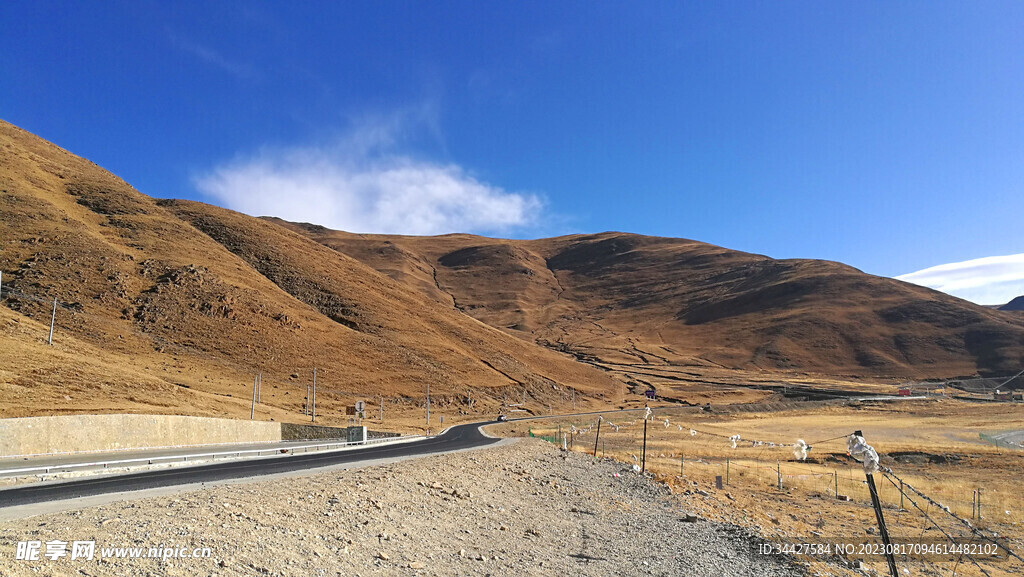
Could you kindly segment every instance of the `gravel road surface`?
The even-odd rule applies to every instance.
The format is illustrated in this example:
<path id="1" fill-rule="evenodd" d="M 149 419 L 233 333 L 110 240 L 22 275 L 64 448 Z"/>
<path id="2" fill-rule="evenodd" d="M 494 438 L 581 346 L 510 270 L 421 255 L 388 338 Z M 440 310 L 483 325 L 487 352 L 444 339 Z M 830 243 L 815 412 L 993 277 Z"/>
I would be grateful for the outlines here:
<path id="1" fill-rule="evenodd" d="M 233 484 L 4 522 L 0 527 L 0 575 L 173 576 L 211 575 L 338 576 L 402 575 L 415 576 L 628 576 L 632 575 L 691 576 L 803 576 L 804 569 L 781 558 L 756 555 L 756 541 L 740 528 L 688 517 L 686 497 L 671 496 L 663 486 L 628 470 L 623 464 L 560 451 L 540 440 L 522 440 L 486 449 L 427 457 L 373 467 Z M 99 558 L 103 549 L 112 547 L 166 548 L 172 550 L 209 548 L 210 557 L 158 559 Z M 39 561 L 17 560 L 18 541 L 40 541 Z M 95 541 L 94 559 L 69 559 L 73 541 Z M 68 555 L 52 560 L 45 556 L 48 542 L 66 541 Z"/>

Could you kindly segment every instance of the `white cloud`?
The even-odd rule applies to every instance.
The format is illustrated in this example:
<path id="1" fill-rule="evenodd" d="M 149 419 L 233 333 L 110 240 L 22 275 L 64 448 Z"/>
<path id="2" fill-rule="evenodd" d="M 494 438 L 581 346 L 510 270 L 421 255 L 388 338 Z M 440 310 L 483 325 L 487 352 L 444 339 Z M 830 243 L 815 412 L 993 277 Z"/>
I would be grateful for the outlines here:
<path id="1" fill-rule="evenodd" d="M 1005 256 L 989 257 L 941 265 L 896 277 L 897 279 L 935 289 L 976 303 L 985 305 L 1004 304 L 1016 297 L 1024 294 L 1024 253 Z"/>
<path id="2" fill-rule="evenodd" d="M 479 180 L 458 165 L 436 163 L 393 152 L 405 127 L 401 116 L 360 125 L 347 136 L 330 145 L 266 150 L 215 168 L 195 179 L 196 188 L 222 206 L 255 216 L 270 215 L 288 220 L 317 223 L 331 228 L 353 232 L 425 235 L 459 232 L 499 233 L 536 224 L 542 205 L 538 196 L 507 191 Z"/>

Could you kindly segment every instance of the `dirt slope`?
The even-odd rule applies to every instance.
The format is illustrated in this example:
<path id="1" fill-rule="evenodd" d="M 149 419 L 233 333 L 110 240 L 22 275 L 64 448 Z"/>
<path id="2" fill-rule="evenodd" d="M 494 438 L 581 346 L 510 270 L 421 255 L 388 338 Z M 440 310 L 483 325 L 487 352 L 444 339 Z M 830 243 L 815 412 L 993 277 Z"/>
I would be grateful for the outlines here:
<path id="1" fill-rule="evenodd" d="M 868 376 L 927 377 L 987 373 L 1013 373 L 1024 365 L 1024 321 L 1018 316 L 986 308 L 919 286 L 866 274 L 840 263 L 811 260 L 778 260 L 689 240 L 616 233 L 571 236 L 537 240 L 504 240 L 461 235 L 418 237 L 351 234 L 276 220 L 278 224 L 302 233 L 413 286 L 435 286 L 430 295 L 512 334 L 610 366 L 684 366 Z"/>
<path id="2" fill-rule="evenodd" d="M 561 399 L 568 386 L 593 395 L 610 394 L 619 387 L 607 374 L 574 361 L 572 357 L 509 336 L 355 260 L 265 221 L 198 203 L 153 200 L 97 166 L 9 124 L 0 121 L 0 269 L 3 273 L 3 317 L 10 326 L 33 324 L 37 330 L 0 332 L 4 349 L 22 348 L 34 361 L 31 379 L 25 367 L 8 367 L 0 384 L 0 400 L 8 401 L 33 386 L 49 391 L 41 404 L 0 402 L 0 416 L 80 411 L 82 394 L 91 397 L 90 408 L 110 400 L 109 411 L 163 403 L 151 389 L 158 384 L 189 392 L 191 402 L 170 402 L 174 412 L 247 416 L 253 372 L 263 371 L 265 411 L 277 418 L 297 418 L 313 366 L 319 370 L 318 404 L 384 394 L 397 399 L 422 397 L 428 381 L 438 405 L 457 403 L 471 389 L 492 393 L 476 397 L 496 399 L 510 386 L 517 397 L 525 390 L 539 401 Z M 70 375 L 60 367 L 70 359 L 49 354 L 44 339 L 54 296 L 59 300 L 55 341 L 70 355 L 83 354 L 82 367 L 94 362 L 124 368 L 123 373 L 94 384 L 95 370 Z M 81 393 L 68 400 L 53 391 L 69 385 Z M 147 371 L 151 380 L 134 376 L 132 371 Z"/>

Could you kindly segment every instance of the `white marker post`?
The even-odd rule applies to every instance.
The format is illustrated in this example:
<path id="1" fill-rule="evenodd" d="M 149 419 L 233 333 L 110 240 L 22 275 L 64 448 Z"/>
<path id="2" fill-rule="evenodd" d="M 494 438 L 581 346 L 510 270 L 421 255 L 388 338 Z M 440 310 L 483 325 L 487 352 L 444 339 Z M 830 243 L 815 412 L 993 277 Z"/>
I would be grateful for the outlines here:
<path id="1" fill-rule="evenodd" d="M 254 416 L 255 406 L 257 398 L 257 391 L 258 377 L 254 378 L 253 393 L 251 409 L 251 414 L 250 419 L 253 420 Z"/>
<path id="2" fill-rule="evenodd" d="M 53 307 L 52 311 L 50 327 L 49 331 L 48 344 L 52 347 L 53 333 L 54 327 L 55 317 L 57 306 L 57 299 L 55 296 L 53 303 Z"/>
<path id="3" fill-rule="evenodd" d="M 310 403 L 311 407 L 311 422 L 315 422 L 315 403 L 316 381 L 317 370 L 315 367 L 313 370 L 312 394 Z"/>

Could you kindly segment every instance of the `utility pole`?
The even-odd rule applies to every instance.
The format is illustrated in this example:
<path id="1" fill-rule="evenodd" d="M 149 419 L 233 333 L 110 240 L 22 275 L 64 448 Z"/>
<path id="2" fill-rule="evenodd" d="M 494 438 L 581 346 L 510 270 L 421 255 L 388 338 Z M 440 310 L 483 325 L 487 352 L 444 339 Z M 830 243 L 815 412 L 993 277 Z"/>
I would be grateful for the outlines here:
<path id="1" fill-rule="evenodd" d="M 429 380 L 426 384 L 426 402 L 425 406 L 426 412 L 426 424 L 429 425 L 430 423 L 430 391 Z"/>
<path id="2" fill-rule="evenodd" d="M 261 371 L 257 376 L 257 397 L 256 402 L 261 403 L 262 378 Z"/>
<path id="3" fill-rule="evenodd" d="M 573 411 L 575 414 L 576 410 L 575 393 L 575 389 L 572 389 L 572 399 Z"/>
<path id="4" fill-rule="evenodd" d="M 380 422 L 383 423 L 384 421 L 384 410 L 383 412 L 384 404 L 383 397 L 384 396 L 380 395 Z"/>
<path id="5" fill-rule="evenodd" d="M 315 422 L 315 402 L 316 380 L 317 370 L 314 366 L 313 373 L 312 389 L 311 404 L 311 422 Z"/>
<path id="6" fill-rule="evenodd" d="M 644 434 L 643 438 L 642 459 L 642 464 L 641 473 L 645 472 L 646 462 L 646 455 L 647 433 L 648 420 L 645 417 L 644 422 Z"/>
<path id="7" fill-rule="evenodd" d="M 53 334 L 55 317 L 57 306 L 57 299 L 55 296 L 53 303 L 53 307 L 52 311 L 50 327 L 49 331 L 48 344 L 52 347 Z"/>
<path id="8" fill-rule="evenodd" d="M 258 377 L 254 378 L 253 393 L 251 411 L 250 419 L 253 420 L 254 416 L 255 406 L 257 398 L 257 389 Z"/>
<path id="9" fill-rule="evenodd" d="M 306 395 L 304 399 L 303 410 L 303 414 L 309 416 L 309 405 L 310 391 L 310 387 L 307 383 L 307 391 Z"/>

